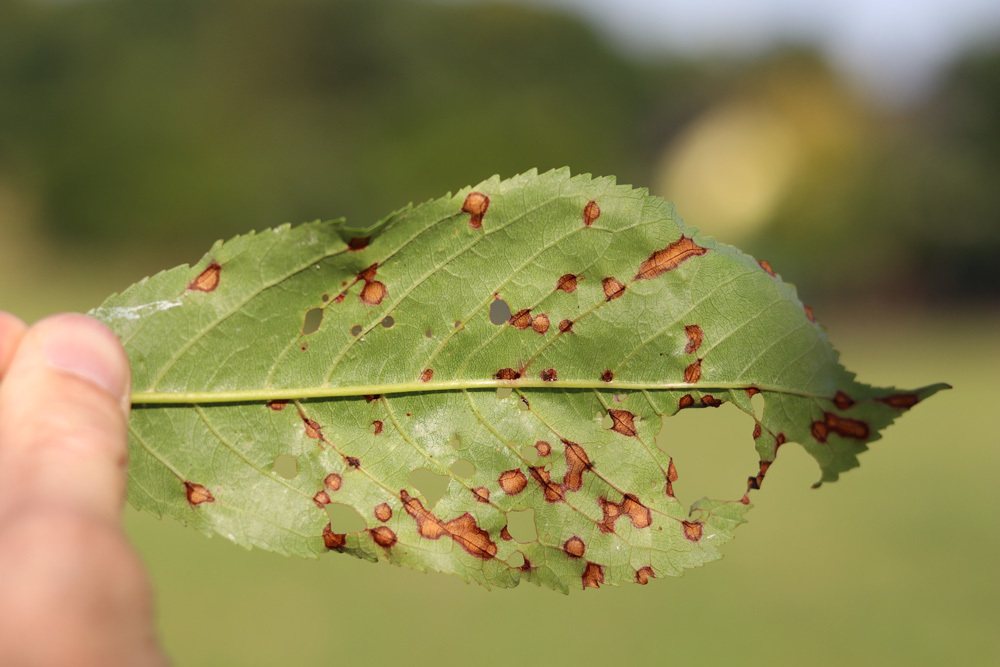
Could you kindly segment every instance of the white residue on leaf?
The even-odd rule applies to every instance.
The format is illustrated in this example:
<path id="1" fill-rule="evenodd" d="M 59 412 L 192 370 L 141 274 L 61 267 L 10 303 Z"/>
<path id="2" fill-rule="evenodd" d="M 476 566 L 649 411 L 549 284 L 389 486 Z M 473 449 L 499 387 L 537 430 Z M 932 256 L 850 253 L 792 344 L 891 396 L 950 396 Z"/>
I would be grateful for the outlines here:
<path id="1" fill-rule="evenodd" d="M 90 314 L 95 317 L 104 321 L 125 320 L 136 320 L 154 313 L 171 309 L 182 305 L 181 300 L 160 300 L 154 302 L 127 307 L 123 306 L 101 307 L 93 310 Z"/>

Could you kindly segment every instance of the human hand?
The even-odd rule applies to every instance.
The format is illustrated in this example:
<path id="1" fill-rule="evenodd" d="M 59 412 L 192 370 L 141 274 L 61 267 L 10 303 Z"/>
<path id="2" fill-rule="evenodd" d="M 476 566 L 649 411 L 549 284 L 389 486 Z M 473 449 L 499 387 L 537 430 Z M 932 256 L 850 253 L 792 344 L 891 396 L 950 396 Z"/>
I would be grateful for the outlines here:
<path id="1" fill-rule="evenodd" d="M 13 316 L 0 311 L 0 666 L 19 667 L 23 665 L 162 665 L 167 663 L 156 642 L 150 586 L 146 572 L 122 531 L 121 516 L 124 497 L 130 376 L 127 357 L 116 337 L 100 323 L 82 315 L 56 315 L 29 327 Z"/>

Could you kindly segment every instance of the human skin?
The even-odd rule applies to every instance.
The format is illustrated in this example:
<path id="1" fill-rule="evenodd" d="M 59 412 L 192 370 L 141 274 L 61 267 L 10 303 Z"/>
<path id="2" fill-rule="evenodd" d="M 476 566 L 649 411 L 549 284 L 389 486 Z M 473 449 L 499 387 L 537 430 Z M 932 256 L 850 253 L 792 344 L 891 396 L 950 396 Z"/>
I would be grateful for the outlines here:
<path id="1" fill-rule="evenodd" d="M 43 665 L 106 666 L 159 666 L 167 663 L 155 636 L 151 588 L 146 571 L 122 530 L 126 472 L 130 376 L 127 357 L 115 335 L 97 320 L 69 313 L 46 318 L 29 328 L 15 316 L 0 311 L 0 665 L 12 667 Z"/>

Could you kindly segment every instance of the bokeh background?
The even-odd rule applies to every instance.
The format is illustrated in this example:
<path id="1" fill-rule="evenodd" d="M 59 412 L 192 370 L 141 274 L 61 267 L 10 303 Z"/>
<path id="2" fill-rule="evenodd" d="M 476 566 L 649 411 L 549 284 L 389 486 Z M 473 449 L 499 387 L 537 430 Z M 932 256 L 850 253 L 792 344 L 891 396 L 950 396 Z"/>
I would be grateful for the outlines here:
<path id="1" fill-rule="evenodd" d="M 85 310 L 144 275 L 199 257 L 215 239 L 287 221 L 340 217 L 363 222 L 487 177 L 570 165 L 574 171 L 613 175 L 675 201 L 688 222 L 769 261 L 804 294 L 852 367 L 868 382 L 909 386 L 948 380 L 956 389 L 912 411 L 840 482 L 810 492 L 816 466 L 797 449 L 786 450 L 724 560 L 673 581 L 564 596 L 530 588 L 488 592 L 449 578 L 360 563 L 340 555 L 306 563 L 249 551 L 131 512 L 128 531 L 153 572 L 163 641 L 179 665 L 275 665 L 343 661 L 457 664 L 766 664 L 993 665 L 1000 659 L 1000 539 L 994 478 L 1000 468 L 1000 438 L 993 422 L 1000 371 L 1000 4 L 992 0 L 831 1 L 538 0 L 517 2 L 364 0 L 0 0 L 0 307 L 32 320 L 55 310 Z M 724 409 L 678 417 L 667 428 L 687 495 L 733 496 L 755 464 L 747 424 Z"/>

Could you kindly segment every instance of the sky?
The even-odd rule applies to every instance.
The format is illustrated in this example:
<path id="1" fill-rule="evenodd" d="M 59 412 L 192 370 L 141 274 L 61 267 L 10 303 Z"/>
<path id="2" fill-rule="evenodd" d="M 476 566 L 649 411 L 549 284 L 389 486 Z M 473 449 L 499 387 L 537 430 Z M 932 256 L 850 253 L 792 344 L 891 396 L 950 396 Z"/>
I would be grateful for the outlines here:
<path id="1" fill-rule="evenodd" d="M 562 7 L 584 16 L 631 51 L 678 51 L 688 53 L 757 51 L 782 41 L 805 41 L 821 48 L 836 67 L 858 84 L 890 102 L 907 100 L 919 96 L 950 61 L 970 44 L 988 42 L 1000 43 L 1000 0 L 518 0 L 526 4 Z"/>

